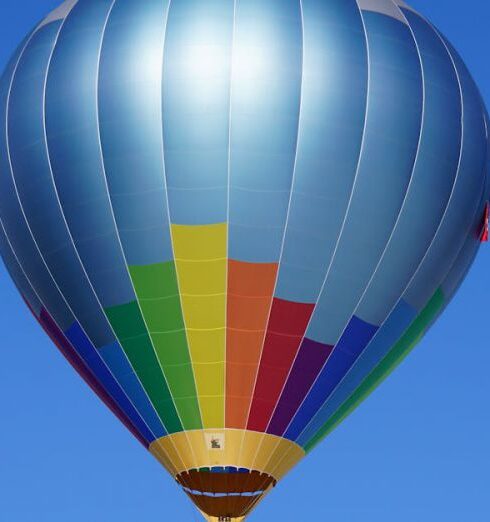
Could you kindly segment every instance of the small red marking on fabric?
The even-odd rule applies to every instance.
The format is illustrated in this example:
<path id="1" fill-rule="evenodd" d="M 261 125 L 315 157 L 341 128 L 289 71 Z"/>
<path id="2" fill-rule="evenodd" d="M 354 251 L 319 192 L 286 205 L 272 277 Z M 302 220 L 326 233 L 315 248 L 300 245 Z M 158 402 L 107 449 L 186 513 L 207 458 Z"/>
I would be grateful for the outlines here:
<path id="1" fill-rule="evenodd" d="M 488 242 L 489 238 L 489 231 L 490 209 L 490 204 L 488 201 L 485 206 L 484 216 L 483 223 L 483 228 L 481 234 L 480 241 L 483 242 Z"/>

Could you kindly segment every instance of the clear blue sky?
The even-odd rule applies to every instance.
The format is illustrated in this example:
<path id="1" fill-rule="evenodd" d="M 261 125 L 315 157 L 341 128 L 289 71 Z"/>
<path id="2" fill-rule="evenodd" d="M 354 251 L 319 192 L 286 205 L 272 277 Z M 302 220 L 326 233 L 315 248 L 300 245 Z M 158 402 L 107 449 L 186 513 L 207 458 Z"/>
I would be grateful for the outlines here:
<path id="1" fill-rule="evenodd" d="M 406 522 L 484 522 L 490 520 L 489 472 L 490 464 L 490 347 L 488 340 L 490 277 L 490 246 L 484 246 L 467 280 L 449 308 L 420 345 L 393 376 L 284 481 L 249 520 L 253 521 Z M 200 519 L 188 501 L 156 461 L 146 453 L 73 372 L 28 313 L 1 264 L 0 269 L 0 324 L 2 357 L 0 367 L 0 522 L 68 522 L 196 521 Z M 411 4 L 429 17 L 443 31 L 462 54 L 490 106 L 490 72 L 488 56 L 490 49 L 490 3 L 486 0 L 413 0 Z M 56 0 L 0 0 L 0 68 L 4 66 L 14 47 L 39 18 L 60 3 Z"/>

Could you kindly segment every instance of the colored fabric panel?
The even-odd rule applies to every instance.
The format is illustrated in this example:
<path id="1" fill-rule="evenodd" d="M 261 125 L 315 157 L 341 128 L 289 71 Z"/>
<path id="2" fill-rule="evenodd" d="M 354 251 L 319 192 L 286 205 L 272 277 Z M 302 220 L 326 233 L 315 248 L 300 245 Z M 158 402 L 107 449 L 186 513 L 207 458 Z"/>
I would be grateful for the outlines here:
<path id="1" fill-rule="evenodd" d="M 190 355 L 194 372 L 203 426 L 209 428 L 224 427 L 225 364 L 226 294 L 226 250 L 227 228 L 225 224 L 196 226 L 172 225 L 172 232 L 178 282 L 182 299 L 183 316 L 189 344 Z"/>
<path id="2" fill-rule="evenodd" d="M 162 420 L 167 431 L 171 433 L 183 429 L 179 418 L 166 381 L 163 376 L 162 369 L 157 358 L 137 303 L 134 301 L 125 305 L 109 308 L 105 310 L 111 324 L 129 360 L 145 389 L 157 412 Z"/>
<path id="3" fill-rule="evenodd" d="M 245 428 L 247 420 L 267 324 L 277 272 L 277 264 L 272 264 L 247 263 L 229 259 L 228 266 L 226 360 L 226 427 L 240 429 Z"/>
<path id="4" fill-rule="evenodd" d="M 339 383 L 378 330 L 377 326 L 369 324 L 354 316 L 339 341 L 333 349 L 332 353 L 305 398 L 301 406 L 295 415 L 285 434 L 286 437 L 295 440 L 307 425 Z"/>
<path id="5" fill-rule="evenodd" d="M 272 418 L 267 428 L 267 432 L 273 434 L 280 436 L 283 434 L 294 415 L 298 410 L 301 404 L 331 353 L 333 346 L 323 344 L 304 338 L 293 365 Z"/>
<path id="6" fill-rule="evenodd" d="M 193 371 L 189 354 L 179 292 L 176 270 L 174 261 L 145 266 L 133 266 L 129 267 L 130 272 L 141 310 L 159 362 L 163 370 L 172 397 L 176 404 L 178 413 L 183 425 L 184 429 L 198 429 L 202 427 Z M 178 405 L 183 405 L 182 411 Z"/>
<path id="7" fill-rule="evenodd" d="M 300 346 L 301 341 L 315 305 L 290 302 L 274 298 L 271 309 L 257 376 L 247 427 L 256 431 L 265 431 L 286 381 Z"/>
<path id="8" fill-rule="evenodd" d="M 378 364 L 386 356 L 417 316 L 417 311 L 401 300 L 386 321 L 346 374 L 309 424 L 298 439 L 302 445 L 314 435 L 326 421 L 352 394 L 365 378 Z"/>
<path id="9" fill-rule="evenodd" d="M 377 387 L 382 381 L 388 377 L 418 343 L 423 335 L 426 329 L 433 319 L 438 314 L 444 303 L 444 297 L 441 291 L 438 290 L 424 309 L 389 353 L 381 362 L 374 371 L 370 373 L 353 395 L 349 398 L 329 421 L 320 430 L 315 436 L 304 445 L 305 451 L 310 452 L 318 442 L 340 422 L 344 418 Z"/>
<path id="10" fill-rule="evenodd" d="M 148 448 L 154 438 L 150 433 L 148 439 L 144 439 L 144 434 L 140 433 L 130 419 L 120 407 L 105 391 L 90 373 L 82 360 L 78 355 L 62 332 L 47 312 L 43 309 L 39 318 L 37 318 L 43 328 L 67 360 L 99 397 L 128 429 L 136 438 L 143 445 Z M 147 434 L 147 431 L 142 432 Z"/>

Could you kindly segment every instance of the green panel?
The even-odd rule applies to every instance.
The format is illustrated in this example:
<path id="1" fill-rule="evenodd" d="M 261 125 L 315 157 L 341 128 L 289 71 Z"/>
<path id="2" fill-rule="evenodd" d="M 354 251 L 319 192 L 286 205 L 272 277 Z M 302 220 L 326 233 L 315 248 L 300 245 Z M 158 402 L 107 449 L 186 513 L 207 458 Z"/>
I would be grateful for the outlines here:
<path id="1" fill-rule="evenodd" d="M 174 261 L 170 262 L 143 266 L 133 266 L 129 267 L 132 279 L 144 319 L 159 361 L 163 368 L 164 374 L 176 405 L 179 416 L 185 429 L 195 429 L 202 428 L 202 424 L 193 371 L 188 346 L 180 299 L 175 265 Z"/>
<path id="2" fill-rule="evenodd" d="M 163 366 L 190 364 L 189 356 L 187 348 L 187 340 L 185 330 L 162 333 L 156 333 L 152 334 L 153 343 L 159 359 L 162 363 Z"/>
<path id="3" fill-rule="evenodd" d="M 175 296 L 179 295 L 176 273 L 175 264 L 173 261 L 171 262 L 142 266 L 130 266 L 129 269 L 133 283 L 137 289 L 138 293 L 139 299 L 157 299 L 162 297 Z"/>
<path id="4" fill-rule="evenodd" d="M 173 296 L 154 300 L 140 300 L 140 306 L 148 328 L 151 333 L 158 332 L 165 332 L 169 331 L 182 330 L 184 327 L 180 304 L 180 296 Z"/>
<path id="5" fill-rule="evenodd" d="M 397 367 L 419 342 L 422 338 L 425 332 L 442 308 L 444 304 L 444 296 L 441 289 L 438 289 L 433 296 L 427 305 L 412 323 L 392 349 L 378 365 L 366 378 L 350 397 L 336 412 L 309 442 L 305 445 L 304 449 L 308 453 L 325 437 L 330 433 L 372 393 Z"/>
<path id="6" fill-rule="evenodd" d="M 169 433 L 182 431 L 182 425 L 179 419 L 168 388 L 139 310 L 137 303 L 133 301 L 127 304 L 109 308 L 105 310 L 107 316 L 123 349 L 126 354 L 149 397 Z"/>

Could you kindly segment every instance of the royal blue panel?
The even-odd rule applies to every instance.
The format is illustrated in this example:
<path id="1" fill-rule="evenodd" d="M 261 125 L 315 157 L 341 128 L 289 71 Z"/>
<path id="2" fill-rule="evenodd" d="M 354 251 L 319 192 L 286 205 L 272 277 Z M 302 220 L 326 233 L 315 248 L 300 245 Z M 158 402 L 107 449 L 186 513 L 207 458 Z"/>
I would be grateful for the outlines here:
<path id="1" fill-rule="evenodd" d="M 300 3 L 277 0 L 244 0 L 237 3 L 234 48 L 231 105 L 230 205 L 229 212 L 229 258 L 247 262 L 278 262 L 284 231 L 293 175 L 299 120 L 302 73 L 302 25 Z"/>
<path id="2" fill-rule="evenodd" d="M 406 12 L 421 54 L 424 76 L 425 93 L 424 104 L 424 117 L 421 141 L 411 185 L 399 219 L 384 256 L 356 313 L 362 319 L 373 324 L 381 324 L 400 298 L 430 246 L 445 210 L 453 187 L 458 168 L 461 146 L 461 94 L 456 74 L 450 57 L 442 41 L 429 25 L 414 13 Z"/>
<path id="3" fill-rule="evenodd" d="M 327 399 L 363 350 L 378 330 L 376 326 L 368 324 L 356 317 L 353 317 L 331 355 L 292 421 L 286 432 L 285 437 L 295 440 Z"/>
<path id="4" fill-rule="evenodd" d="M 114 211 L 127 261 L 131 265 L 147 265 L 173 260 L 168 217 L 163 157 L 161 99 L 163 50 L 168 0 L 119 0 L 114 6 L 105 32 L 101 55 L 99 83 L 99 120 L 106 175 Z"/>
<path id="5" fill-rule="evenodd" d="M 150 442 L 155 440 L 156 436 L 149 429 L 127 397 L 117 382 L 108 370 L 90 341 L 86 336 L 78 323 L 74 323 L 65 333 L 67 338 L 76 350 L 87 366 L 94 375 L 120 408 L 121 408 L 144 438 Z"/>
<path id="6" fill-rule="evenodd" d="M 479 93 L 465 66 L 456 52 L 447 44 L 456 64 L 463 94 L 463 144 L 458 176 L 448 207 L 440 228 L 416 276 L 405 293 L 404 299 L 417 309 L 422 310 L 440 284 L 452 265 L 467 236 L 475 211 L 480 208 L 481 195 L 484 189 L 486 178 L 485 173 L 487 158 L 487 143 L 485 132 L 484 110 Z"/>
<path id="7" fill-rule="evenodd" d="M 317 300 L 324 277 L 336 243 L 351 191 L 358 162 L 365 119 L 368 74 L 366 40 L 361 17 L 356 2 L 311 0 L 304 0 L 302 4 L 304 35 L 302 97 L 295 175 L 283 252 L 279 269 L 276 297 L 296 302 L 312 303 Z M 272 207 L 269 214 L 275 215 L 280 209 Z M 277 203 L 283 204 L 282 199 L 276 198 Z M 268 212 L 266 199 L 263 206 Z M 266 216 L 262 222 L 268 221 Z"/>
<path id="8" fill-rule="evenodd" d="M 163 124 L 166 172 L 171 216 L 172 223 L 190 225 L 222 223 L 227 221 L 227 197 L 229 145 L 231 57 L 234 17 L 234 2 L 230 0 L 182 0 L 170 4 L 163 67 Z"/>
<path id="9" fill-rule="evenodd" d="M 166 432 L 162 424 L 140 382 L 131 367 L 119 344 L 115 343 L 102 347 L 99 351 L 100 355 L 126 393 L 130 398 L 135 407 L 142 417 L 156 438 L 164 436 Z"/>
<path id="10" fill-rule="evenodd" d="M 317 306 L 311 320 L 306 336 L 318 342 L 335 344 L 352 316 L 379 262 L 400 212 L 412 175 L 421 132 L 423 92 L 421 66 L 416 46 L 410 31 L 406 25 L 392 17 L 371 12 L 363 12 L 368 42 L 370 71 L 366 125 L 359 167 L 351 200 L 343 230 L 339 230 L 339 242 Z"/>
<path id="11" fill-rule="evenodd" d="M 54 52 L 48 76 L 46 95 L 46 123 L 48 143 L 54 177 L 65 215 L 79 253 L 91 281 L 104 307 L 108 307 L 133 301 L 135 297 L 120 246 L 109 201 L 101 157 L 98 126 L 96 81 L 103 28 L 112 2 L 108 0 L 86 0 L 77 4 L 61 30 L 57 46 Z"/>
<path id="12" fill-rule="evenodd" d="M 296 436 L 296 441 L 303 446 L 309 441 L 346 400 L 350 397 L 365 378 L 385 356 L 398 340 L 417 315 L 417 311 L 410 307 L 407 303 L 400 301 L 386 323 L 378 330 L 376 334 L 339 385 L 301 434 L 292 429 L 287 435 Z"/>

